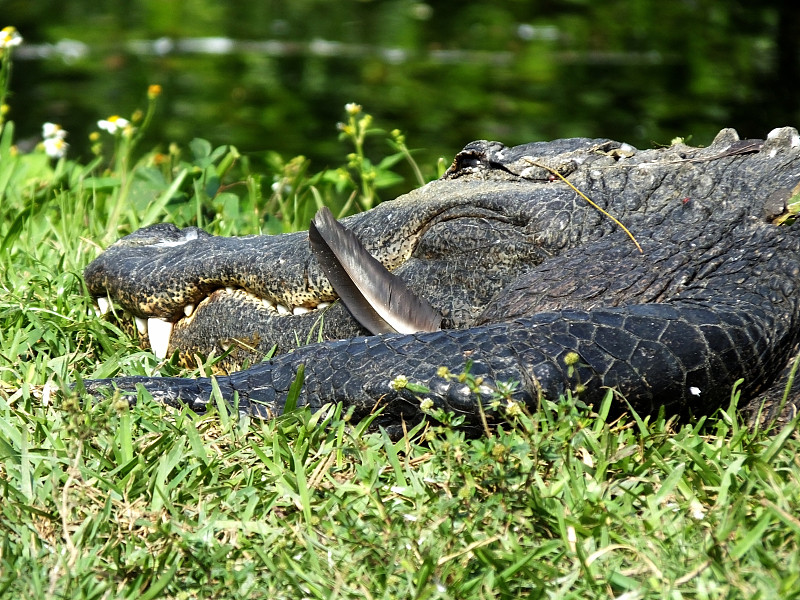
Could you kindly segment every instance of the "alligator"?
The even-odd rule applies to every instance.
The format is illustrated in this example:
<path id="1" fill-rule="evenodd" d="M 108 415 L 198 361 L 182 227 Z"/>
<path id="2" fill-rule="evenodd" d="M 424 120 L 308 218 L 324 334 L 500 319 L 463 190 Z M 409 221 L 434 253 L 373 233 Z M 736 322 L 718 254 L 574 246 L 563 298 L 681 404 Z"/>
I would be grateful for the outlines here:
<path id="1" fill-rule="evenodd" d="M 426 300 L 442 320 L 430 332 L 387 328 L 384 334 L 365 328 L 338 296 L 305 232 L 268 236 L 220 237 L 196 228 L 160 224 L 140 229 L 111 245 L 85 269 L 85 283 L 101 311 L 133 315 L 142 341 L 161 358 L 176 356 L 189 366 L 199 357 L 222 355 L 214 380 L 223 398 L 244 413 L 268 419 L 282 413 L 294 381 L 303 376 L 297 403 L 314 409 L 339 401 L 358 419 L 372 414 L 375 423 L 395 433 L 438 408 L 463 417 L 465 427 L 479 428 L 501 416 L 497 399 L 535 411 L 542 403 L 575 396 L 590 406 L 615 389 L 614 410 L 697 418 L 729 405 L 736 384 L 743 406 L 755 410 L 766 397 L 766 413 L 796 408 L 795 395 L 781 407 L 786 370 L 800 337 L 800 224 L 794 225 L 792 213 L 800 188 L 800 137 L 794 128 L 779 128 L 762 140 L 744 140 L 733 129 L 723 129 L 708 147 L 692 147 L 679 140 L 669 146 L 643 150 L 613 140 L 577 138 L 507 147 L 498 142 L 480 141 L 467 144 L 440 179 L 340 222 L 362 247 L 418 297 Z M 203 412 L 210 401 L 213 379 L 120 377 L 84 382 L 93 395 L 111 387 L 129 395 L 142 386 L 158 401 Z"/>

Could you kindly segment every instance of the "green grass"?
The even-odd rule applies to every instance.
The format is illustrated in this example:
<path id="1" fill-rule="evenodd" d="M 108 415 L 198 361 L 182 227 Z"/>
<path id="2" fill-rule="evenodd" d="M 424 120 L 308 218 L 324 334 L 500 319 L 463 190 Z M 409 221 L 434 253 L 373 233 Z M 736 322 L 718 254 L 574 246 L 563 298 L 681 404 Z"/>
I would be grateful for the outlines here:
<path id="1" fill-rule="evenodd" d="M 51 390 L 84 378 L 124 374 L 183 373 L 176 365 L 159 363 L 112 323 L 95 317 L 80 274 L 99 249 L 138 227 L 158 221 L 200 225 L 217 234 L 276 232 L 303 226 L 319 203 L 331 204 L 339 214 L 376 201 L 378 185 L 396 182 L 391 168 L 409 155 L 398 133 L 391 136 L 390 158 L 370 164 L 361 146 L 338 168 L 312 174 L 305 159 L 243 157 L 233 148 L 214 149 L 199 139 L 186 148 L 135 157 L 134 140 L 110 139 L 91 164 L 50 160 L 39 150 L 26 154 L 13 151 L 13 126 L 7 122 L 0 138 L 0 592 L 2 598 L 696 598 L 788 598 L 800 591 L 800 443 L 795 426 L 765 435 L 742 427 L 731 410 L 707 422 L 680 425 L 661 417 L 643 421 L 632 415 L 615 423 L 570 400 L 512 419 L 490 437 L 468 441 L 454 428 L 414 429 L 398 442 L 349 419 L 335 406 L 314 415 L 300 410 L 271 422 L 252 421 L 221 411 L 202 416 L 161 407 L 144 398 L 133 408 L 112 399 L 97 404 Z"/>

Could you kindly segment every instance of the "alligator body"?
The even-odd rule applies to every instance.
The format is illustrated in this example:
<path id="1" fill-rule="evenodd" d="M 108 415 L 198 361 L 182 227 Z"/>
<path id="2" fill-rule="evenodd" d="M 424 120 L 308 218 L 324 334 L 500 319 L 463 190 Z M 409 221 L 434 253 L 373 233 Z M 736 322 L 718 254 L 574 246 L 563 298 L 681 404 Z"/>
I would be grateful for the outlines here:
<path id="1" fill-rule="evenodd" d="M 800 337 L 800 225 L 776 225 L 800 188 L 800 139 L 794 128 L 775 129 L 765 141 L 740 140 L 734 130 L 723 130 L 708 148 L 682 145 L 642 151 L 607 139 L 574 139 L 507 147 L 495 142 L 474 142 L 459 153 L 443 178 L 367 212 L 342 220 L 369 252 L 442 315 L 442 330 L 426 333 L 369 335 L 342 305 L 309 248 L 308 233 L 221 239 L 197 229 L 159 225 L 142 229 L 112 245 L 85 270 L 86 283 L 103 310 L 110 304 L 135 316 L 143 336 L 161 357 L 177 351 L 189 363 L 195 354 L 229 353 L 220 364 L 231 373 L 216 378 L 222 394 L 248 413 L 267 417 L 282 413 L 286 395 L 301 364 L 306 374 L 299 402 L 317 408 L 328 402 L 343 402 L 361 417 L 380 407 L 378 423 L 393 429 L 421 417 L 421 398 L 466 417 L 467 423 L 480 423 L 479 395 L 485 407 L 494 382 L 518 381 L 512 397 L 534 409 L 542 397 L 554 400 L 577 388 L 586 402 L 594 402 L 613 387 L 640 413 L 706 414 L 728 404 L 734 383 L 740 379 L 743 399 L 759 398 L 784 369 Z M 142 383 L 159 400 L 202 410 L 210 397 L 210 380 L 121 377 L 110 382 L 125 392 Z M 484 382 L 476 394 L 441 369 L 458 374 L 467 368 Z M 576 193 L 575 188 L 624 224 L 641 245 L 639 249 L 622 228 Z M 431 390 L 424 394 L 398 384 L 404 377 Z M 268 361 L 257 362 L 274 346 L 279 354 Z M 91 391 L 110 384 L 99 380 L 87 384 Z M 255 365 L 236 372 L 244 361 Z"/>

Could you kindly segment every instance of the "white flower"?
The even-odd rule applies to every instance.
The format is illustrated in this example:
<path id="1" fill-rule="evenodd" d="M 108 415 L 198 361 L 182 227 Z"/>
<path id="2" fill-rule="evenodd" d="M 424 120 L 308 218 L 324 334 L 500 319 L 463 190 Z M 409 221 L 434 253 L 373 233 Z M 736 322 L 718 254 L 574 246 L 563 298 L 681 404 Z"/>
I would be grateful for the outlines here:
<path id="1" fill-rule="evenodd" d="M 43 124 L 42 130 L 42 134 L 45 139 L 53 138 L 66 139 L 67 133 L 60 125 L 49 122 Z"/>
<path id="2" fill-rule="evenodd" d="M 692 517 L 696 520 L 703 520 L 705 516 L 705 510 L 702 504 L 696 500 L 693 500 L 690 505 L 690 509 Z"/>
<path id="3" fill-rule="evenodd" d="M 113 135 L 117 133 L 118 131 L 126 128 L 129 124 L 128 120 L 113 114 L 106 120 L 102 120 L 98 121 L 98 126 L 99 128 L 108 132 Z"/>
<path id="4" fill-rule="evenodd" d="M 45 152 L 50 158 L 60 158 L 64 157 L 69 146 L 64 140 L 63 137 L 49 137 L 44 140 L 43 144 Z"/>
<path id="5" fill-rule="evenodd" d="M 350 115 L 355 115 L 361 112 L 362 106 L 356 103 L 347 103 L 345 106 L 345 111 Z"/>
<path id="6" fill-rule="evenodd" d="M 23 39 L 15 28 L 11 26 L 9 26 L 0 30 L 0 50 L 20 45 L 22 43 Z"/>

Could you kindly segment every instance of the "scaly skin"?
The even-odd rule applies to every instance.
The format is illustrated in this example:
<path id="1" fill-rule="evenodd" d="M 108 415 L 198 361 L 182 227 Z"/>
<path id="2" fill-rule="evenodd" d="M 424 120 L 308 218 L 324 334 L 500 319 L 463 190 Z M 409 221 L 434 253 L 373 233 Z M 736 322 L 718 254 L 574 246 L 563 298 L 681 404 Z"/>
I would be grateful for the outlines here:
<path id="1" fill-rule="evenodd" d="M 337 303 L 322 318 L 323 339 L 344 339 L 309 345 L 217 381 L 227 399 L 238 393 L 240 410 L 264 416 L 279 414 L 299 364 L 306 367 L 301 401 L 314 407 L 341 400 L 362 416 L 382 405 L 381 423 L 391 427 L 420 418 L 419 395 L 389 384 L 398 374 L 429 386 L 434 404 L 466 415 L 471 424 L 479 423 L 477 400 L 459 383 L 436 375 L 440 366 L 459 374 L 467 365 L 489 385 L 497 381 L 519 381 L 516 398 L 534 408 L 541 397 L 554 399 L 580 384 L 584 400 L 595 401 L 614 386 L 643 414 L 664 407 L 677 414 L 706 414 L 727 403 L 734 381 L 744 378 L 743 397 L 753 399 L 777 377 L 798 341 L 800 242 L 798 227 L 772 225 L 800 184 L 800 146 L 796 130 L 775 130 L 765 144 L 738 141 L 734 131 L 724 130 L 709 148 L 672 147 L 641 152 L 608 140 L 566 140 L 508 148 L 496 143 L 476 142 L 460 153 L 443 179 L 345 221 L 370 251 L 443 314 L 445 331 L 429 334 L 368 336 Z M 313 306 L 336 298 L 310 252 L 306 233 L 270 237 L 220 238 L 192 230 L 197 238 L 177 246 L 163 243 L 186 240 L 186 232 L 158 225 L 132 234 L 110 248 L 85 270 L 88 289 L 139 317 L 157 316 L 177 321 L 169 351 L 209 353 L 242 341 L 232 360 L 256 359 L 276 343 L 283 352 L 318 334 L 319 312 L 281 317 L 254 296 L 291 306 Z M 201 410 L 209 397 L 209 380 L 118 378 L 113 383 L 125 391 L 140 382 L 165 403 L 186 402 Z M 643 246 L 642 254 L 618 227 L 540 165 L 554 169 L 629 228 Z M 570 374 L 564 360 L 568 352 L 577 352 L 581 362 Z M 191 318 L 179 319 L 187 302 L 197 305 Z M 87 386 L 94 391 L 109 383 L 100 380 Z"/>

